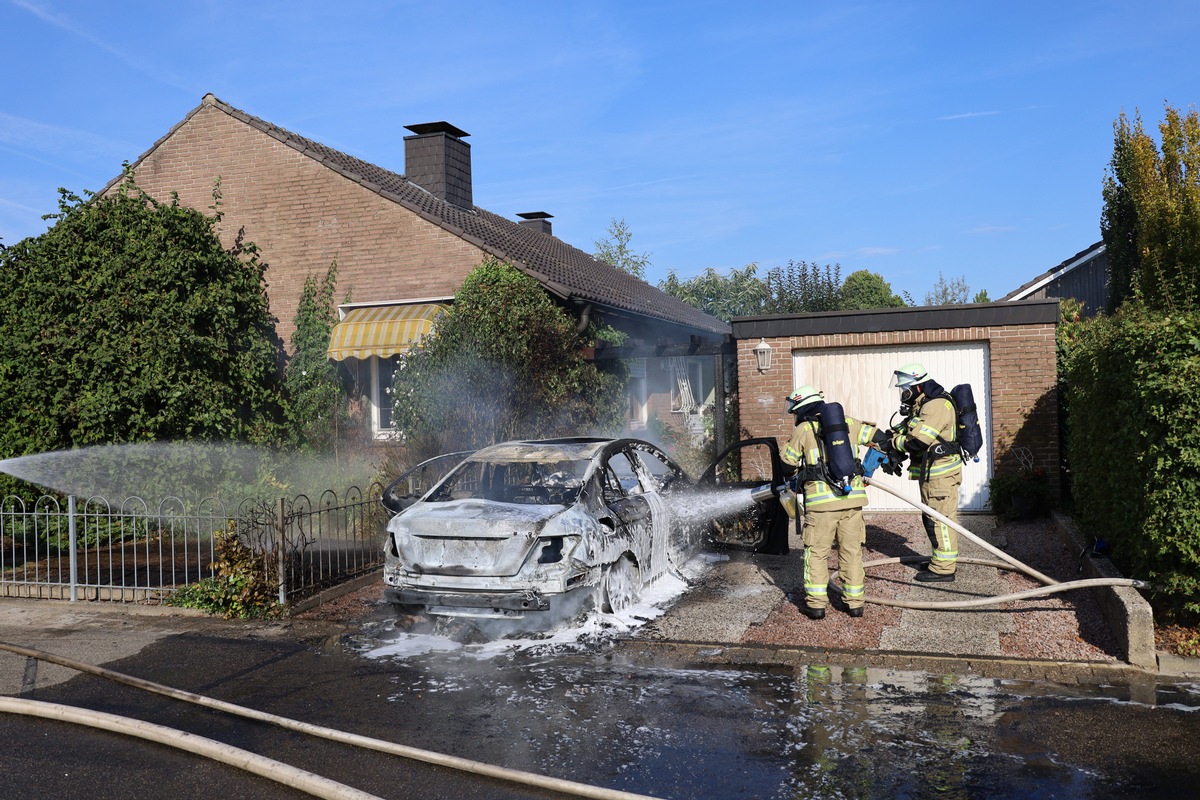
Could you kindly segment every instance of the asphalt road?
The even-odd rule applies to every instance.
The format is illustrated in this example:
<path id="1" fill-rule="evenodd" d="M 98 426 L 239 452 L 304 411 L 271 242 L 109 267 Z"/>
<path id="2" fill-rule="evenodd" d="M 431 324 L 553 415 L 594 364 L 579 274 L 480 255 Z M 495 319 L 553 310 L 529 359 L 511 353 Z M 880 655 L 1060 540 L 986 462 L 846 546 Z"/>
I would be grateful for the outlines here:
<path id="1" fill-rule="evenodd" d="M 713 649 L 681 644 L 643 649 L 600 638 L 585 646 L 475 658 L 462 651 L 405 658 L 367 658 L 365 652 L 400 635 L 387 624 L 381 608 L 347 624 L 229 622 L 181 614 L 130 614 L 118 609 L 0 601 L 0 640 L 57 653 L 172 686 L 312 723 L 513 768 L 666 798 L 838 796 L 919 797 L 1191 798 L 1200 775 L 1200 693 L 1186 685 L 1070 685 L 824 663 L 810 653 L 806 663 L 711 664 Z M 217 739 L 389 798 L 530 798 L 562 796 L 350 748 L 211 711 L 5 653 L 0 655 L 0 693 L 126 715 Z M 302 797 L 274 783 L 161 746 L 30 718 L 0 715 L 6 798 L 137 797 Z"/>

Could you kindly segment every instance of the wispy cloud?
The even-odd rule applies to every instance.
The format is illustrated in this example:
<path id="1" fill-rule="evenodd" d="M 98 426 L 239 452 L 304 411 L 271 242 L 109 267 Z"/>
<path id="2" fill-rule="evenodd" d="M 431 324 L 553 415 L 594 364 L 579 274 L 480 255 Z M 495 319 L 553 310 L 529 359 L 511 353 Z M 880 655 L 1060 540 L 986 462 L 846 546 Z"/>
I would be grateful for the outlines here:
<path id="1" fill-rule="evenodd" d="M 978 112 L 968 112 L 938 117 L 939 121 L 948 121 L 1000 115 L 1003 112 L 997 111 L 980 111 Z"/>
<path id="2" fill-rule="evenodd" d="M 0 198 L 0 208 L 11 209 L 32 214 L 40 215 L 44 211 L 1 197 Z"/>
<path id="3" fill-rule="evenodd" d="M 82 163 L 94 158 L 109 160 L 127 155 L 131 149 L 127 144 L 89 133 L 56 126 L 0 112 L 0 146 L 5 146 L 34 161 L 62 166 L 62 161 Z M 39 158 L 35 154 L 54 156 L 49 162 Z"/>
<path id="4" fill-rule="evenodd" d="M 193 88 L 178 78 L 164 71 L 161 64 L 149 64 L 115 47 L 105 40 L 74 24 L 66 16 L 56 13 L 46 6 L 31 0 L 9 0 L 13 5 L 33 15 L 47 24 L 81 39 L 107 53 L 131 68 L 163 84 L 191 92 Z"/>
<path id="5" fill-rule="evenodd" d="M 890 247 L 863 247 L 857 249 L 856 253 L 861 256 L 868 257 L 887 256 L 894 255 L 900 252 L 900 248 Z"/>

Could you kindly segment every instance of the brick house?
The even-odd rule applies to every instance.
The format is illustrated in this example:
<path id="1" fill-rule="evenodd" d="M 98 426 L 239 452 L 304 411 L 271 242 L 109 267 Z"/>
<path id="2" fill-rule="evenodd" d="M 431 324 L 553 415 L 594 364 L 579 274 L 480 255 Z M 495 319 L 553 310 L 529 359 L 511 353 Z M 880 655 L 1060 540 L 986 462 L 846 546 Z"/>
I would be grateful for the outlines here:
<path id="1" fill-rule="evenodd" d="M 979 304 L 735 318 L 731 323 L 736 341 L 741 425 L 751 436 L 777 437 L 781 444 L 787 441 L 793 424 L 785 409 L 785 397 L 798 385 L 813 384 L 830 400 L 840 402 L 849 416 L 889 426 L 898 407 L 897 392 L 888 386 L 894 368 L 917 360 L 947 389 L 959 383 L 971 383 L 985 439 L 979 462 L 965 464 L 959 506 L 965 511 L 984 511 L 988 506 L 988 481 L 995 471 L 1016 469 L 1018 452 L 1028 451 L 1035 466 L 1044 468 L 1056 493 L 1058 489 L 1059 444 L 1055 329 L 1059 315 L 1056 298 Z M 884 492 L 869 490 L 871 510 L 909 510 L 907 506 Z M 915 481 L 876 473 L 876 479 L 916 500 Z M 755 349 L 771 354 L 769 368 L 759 369 Z"/>
<path id="2" fill-rule="evenodd" d="M 282 340 L 288 344 L 305 279 L 322 276 L 336 259 L 338 271 L 337 297 L 351 297 L 339 308 L 342 320 L 335 329 L 330 354 L 364 390 L 376 438 L 386 438 L 394 432 L 386 399 L 397 357 L 429 330 L 439 307 L 451 301 L 466 275 L 490 255 L 510 263 L 538 280 L 548 293 L 584 326 L 591 320 L 608 324 L 631 337 L 622 354 L 631 369 L 629 428 L 644 429 L 651 413 L 676 428 L 695 428 L 717 399 L 712 352 L 731 352 L 728 325 L 556 238 L 551 231 L 550 214 L 533 210 L 512 221 L 473 204 L 469 134 L 445 122 L 411 125 L 405 139 L 405 175 L 389 171 L 242 112 L 209 95 L 131 165 L 138 185 L 148 194 L 164 201 L 176 192 L 182 204 L 211 213 L 214 191 L 219 181 L 222 241 L 228 246 L 241 234 L 256 244 L 265 263 L 268 299 Z M 116 178 L 103 191 L 114 191 L 121 178 Z"/>

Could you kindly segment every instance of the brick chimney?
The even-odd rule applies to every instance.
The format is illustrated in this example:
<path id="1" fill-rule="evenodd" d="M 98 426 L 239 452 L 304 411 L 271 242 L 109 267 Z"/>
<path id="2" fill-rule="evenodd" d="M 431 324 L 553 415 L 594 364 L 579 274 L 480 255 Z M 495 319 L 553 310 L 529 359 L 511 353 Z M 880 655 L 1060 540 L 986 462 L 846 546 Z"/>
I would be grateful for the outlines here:
<path id="1" fill-rule="evenodd" d="M 405 137 L 405 177 L 450 204 L 469 210 L 473 208 L 470 145 L 462 140 L 470 135 L 445 121 L 405 126 L 415 135 Z"/>
<path id="2" fill-rule="evenodd" d="M 544 234 L 550 235 L 552 227 L 550 221 L 552 215 L 543 211 L 528 212 L 516 214 L 523 219 L 518 224 Z"/>

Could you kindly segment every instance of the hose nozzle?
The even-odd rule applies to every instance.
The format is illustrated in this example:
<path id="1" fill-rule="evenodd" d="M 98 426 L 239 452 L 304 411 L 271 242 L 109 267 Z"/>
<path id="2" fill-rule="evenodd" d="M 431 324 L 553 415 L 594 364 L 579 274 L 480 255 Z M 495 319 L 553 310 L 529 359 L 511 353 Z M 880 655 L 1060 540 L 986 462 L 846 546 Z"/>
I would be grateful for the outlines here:
<path id="1" fill-rule="evenodd" d="M 776 487 L 768 483 L 751 490 L 751 497 L 754 502 L 759 503 L 764 503 L 772 501 L 779 496 L 782 486 Z"/>

